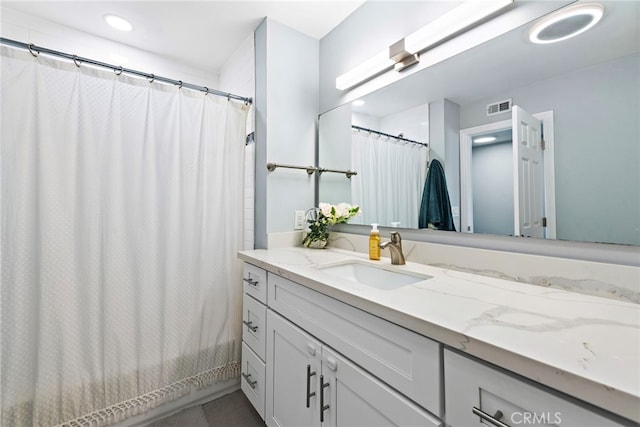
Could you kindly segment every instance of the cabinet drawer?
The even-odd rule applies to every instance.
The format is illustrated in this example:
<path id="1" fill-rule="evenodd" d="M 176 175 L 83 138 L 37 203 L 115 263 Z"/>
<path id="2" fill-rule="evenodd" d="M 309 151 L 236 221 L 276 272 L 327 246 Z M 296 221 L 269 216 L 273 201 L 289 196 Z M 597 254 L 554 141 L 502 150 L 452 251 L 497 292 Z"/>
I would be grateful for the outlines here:
<path id="1" fill-rule="evenodd" d="M 334 348 L 369 372 L 436 415 L 440 416 L 442 411 L 440 391 L 441 377 L 441 344 L 396 325 L 274 274 L 268 272 L 268 306 L 278 312 L 320 340 Z"/>
<path id="2" fill-rule="evenodd" d="M 243 330 L 242 339 L 263 361 L 265 360 L 266 342 L 266 307 L 248 294 L 243 294 Z"/>
<path id="3" fill-rule="evenodd" d="M 243 342 L 242 348 L 241 389 L 258 413 L 264 420 L 265 400 L 265 371 L 266 373 L 265 363 L 259 359 L 255 353 Z"/>
<path id="4" fill-rule="evenodd" d="M 267 279 L 266 271 L 249 263 L 244 263 L 243 268 L 243 287 L 245 292 L 264 304 L 266 304 L 267 296 Z"/>
<path id="5" fill-rule="evenodd" d="M 485 426 L 494 424 L 489 421 L 482 421 L 480 417 L 489 416 L 498 418 L 506 426 L 526 425 L 544 425 L 586 427 L 622 426 L 598 413 L 565 399 L 559 395 L 535 385 L 512 374 L 508 374 L 465 356 L 446 350 L 444 351 L 446 420 L 451 427 Z M 480 411 L 488 415 L 481 415 Z"/>

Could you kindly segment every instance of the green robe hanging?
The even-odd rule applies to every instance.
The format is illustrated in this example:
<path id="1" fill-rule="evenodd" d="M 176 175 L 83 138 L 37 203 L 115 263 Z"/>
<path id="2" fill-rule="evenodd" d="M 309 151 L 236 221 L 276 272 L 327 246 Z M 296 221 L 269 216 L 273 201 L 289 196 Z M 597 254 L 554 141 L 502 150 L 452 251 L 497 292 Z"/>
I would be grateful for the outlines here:
<path id="1" fill-rule="evenodd" d="M 455 231 L 455 229 L 447 187 L 444 170 L 441 164 L 438 160 L 431 160 L 424 188 L 419 216 L 419 228 L 430 228 L 449 231 Z"/>

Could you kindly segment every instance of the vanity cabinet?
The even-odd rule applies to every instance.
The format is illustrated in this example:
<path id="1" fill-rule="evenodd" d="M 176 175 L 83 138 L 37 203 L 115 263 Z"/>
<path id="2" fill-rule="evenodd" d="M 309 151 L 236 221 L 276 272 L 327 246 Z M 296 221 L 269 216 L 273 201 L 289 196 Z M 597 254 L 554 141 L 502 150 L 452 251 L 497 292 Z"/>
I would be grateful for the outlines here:
<path id="1" fill-rule="evenodd" d="M 267 316 L 268 331 L 267 354 L 270 361 L 267 368 L 267 384 L 271 384 L 267 395 L 266 420 L 268 426 L 290 427 L 305 426 L 365 426 L 387 425 L 406 426 L 410 425 L 441 426 L 440 421 L 415 404 L 300 328 L 269 309 Z"/>
<path id="2" fill-rule="evenodd" d="M 576 404 L 560 396 L 530 382 L 477 361 L 468 357 L 446 349 L 444 352 L 446 417 L 448 424 L 452 427 L 464 427 L 493 425 L 502 427 L 506 426 L 527 425 L 543 426 L 550 425 L 566 427 L 602 427 L 623 425 L 585 407 Z"/>
<path id="3" fill-rule="evenodd" d="M 268 286 L 267 298 L 269 310 L 274 310 L 324 343 L 337 350 L 343 355 L 373 375 L 420 405 L 436 416 L 442 417 L 441 375 L 442 371 L 441 344 L 411 331 L 277 275 L 268 272 L 267 278 Z"/>
<path id="4" fill-rule="evenodd" d="M 277 274 L 246 263 L 245 282 L 242 388 L 269 426 L 344 425 L 444 425 L 448 427 L 540 425 L 571 426 L 639 426 L 633 422 L 497 366 L 503 357 L 515 357 L 508 351 L 497 346 L 494 359 L 481 360 L 410 330 L 368 312 L 368 307 L 391 321 L 400 313 L 377 299 L 361 299 L 359 309 L 342 301 L 348 293 L 339 285 L 322 287 L 322 292 L 310 288 L 316 284 L 310 270 L 308 283 L 301 276 L 299 284 L 285 277 L 287 269 L 276 266 L 268 269 L 283 273 Z M 544 359 L 539 366 L 549 372 Z M 426 315 L 420 318 L 429 323 Z"/>
<path id="5" fill-rule="evenodd" d="M 250 264 L 245 263 L 243 267 L 243 311 L 242 321 L 243 325 L 242 344 L 241 389 L 259 414 L 264 419 L 265 398 L 266 390 L 266 365 L 265 361 L 266 343 L 266 308 L 267 282 L 266 271 Z"/>
<path id="6" fill-rule="evenodd" d="M 323 425 L 327 426 L 374 425 L 412 425 L 439 426 L 443 403 L 441 398 L 442 346 L 436 342 L 277 275 L 245 263 L 244 272 L 243 321 L 242 390 L 269 426 Z"/>

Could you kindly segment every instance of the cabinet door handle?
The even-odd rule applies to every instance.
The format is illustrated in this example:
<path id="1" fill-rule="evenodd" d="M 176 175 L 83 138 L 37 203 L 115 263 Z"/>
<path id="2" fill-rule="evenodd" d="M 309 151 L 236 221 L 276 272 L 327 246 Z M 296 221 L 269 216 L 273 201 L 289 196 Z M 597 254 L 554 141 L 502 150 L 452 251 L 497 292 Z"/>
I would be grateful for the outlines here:
<path id="1" fill-rule="evenodd" d="M 324 421 L 324 411 L 328 409 L 329 409 L 330 405 L 328 404 L 324 405 L 324 389 L 328 387 L 329 387 L 330 383 L 324 383 L 324 376 L 320 374 L 320 382 L 321 386 L 320 393 L 320 410 L 321 408 L 320 417 L 320 422 L 323 423 Z"/>
<path id="2" fill-rule="evenodd" d="M 511 427 L 498 419 L 502 418 L 503 414 L 499 409 L 493 416 L 481 410 L 476 407 L 473 407 L 472 410 L 473 413 L 483 419 L 497 427 Z"/>
<path id="3" fill-rule="evenodd" d="M 306 390 L 306 407 L 310 409 L 310 398 L 316 395 L 315 391 L 311 392 L 310 390 L 311 388 L 310 384 L 312 376 L 316 375 L 316 372 L 311 372 L 311 365 L 307 365 L 307 369 Z"/>
<path id="4" fill-rule="evenodd" d="M 250 278 L 243 278 L 243 281 L 254 287 L 256 287 L 258 285 L 259 281 L 257 280 L 253 280 L 249 277 Z"/>
<path id="5" fill-rule="evenodd" d="M 254 389 L 256 388 L 257 381 L 253 381 L 250 379 L 251 375 L 252 374 L 241 373 L 242 377 L 246 380 L 251 388 Z"/>
<path id="6" fill-rule="evenodd" d="M 252 322 L 250 321 L 243 320 L 242 322 L 246 325 L 248 329 L 249 329 L 253 332 L 255 332 L 258 330 L 258 326 L 254 326 Z"/>

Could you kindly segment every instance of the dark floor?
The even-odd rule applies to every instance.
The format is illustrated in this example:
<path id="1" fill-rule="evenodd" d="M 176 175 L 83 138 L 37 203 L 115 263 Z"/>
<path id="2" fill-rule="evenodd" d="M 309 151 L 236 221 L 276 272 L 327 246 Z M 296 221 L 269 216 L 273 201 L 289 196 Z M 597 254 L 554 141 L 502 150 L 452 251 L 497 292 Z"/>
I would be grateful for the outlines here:
<path id="1" fill-rule="evenodd" d="M 258 414 L 242 392 L 239 390 L 205 404 L 184 410 L 174 415 L 148 425 L 148 427 L 265 427 L 264 423 Z"/>

